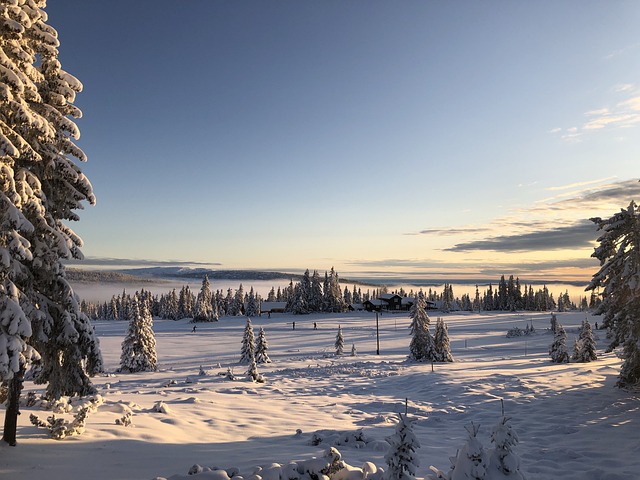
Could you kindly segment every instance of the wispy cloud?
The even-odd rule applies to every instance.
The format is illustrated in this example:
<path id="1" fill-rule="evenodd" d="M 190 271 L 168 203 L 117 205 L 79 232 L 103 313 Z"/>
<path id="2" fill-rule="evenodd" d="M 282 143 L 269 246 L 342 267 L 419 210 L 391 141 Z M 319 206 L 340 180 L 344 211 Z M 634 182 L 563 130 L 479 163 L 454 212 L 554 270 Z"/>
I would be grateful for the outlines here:
<path id="1" fill-rule="evenodd" d="M 640 91 L 636 85 L 632 84 L 618 84 L 610 90 L 618 98 L 611 105 L 607 105 L 586 111 L 580 126 L 575 126 L 564 128 L 554 128 L 548 131 L 550 134 L 559 135 L 565 142 L 574 143 L 582 141 L 585 135 L 594 133 L 597 131 L 628 128 L 640 125 Z"/>
<path id="2" fill-rule="evenodd" d="M 490 231 L 489 227 L 461 227 L 457 228 L 446 228 L 438 229 L 434 228 L 430 229 L 426 229 L 419 232 L 416 234 L 423 235 L 427 235 L 448 236 L 464 234 L 475 233 L 480 233 Z M 416 235 L 415 233 L 413 234 L 407 234 L 410 235 Z"/>
<path id="3" fill-rule="evenodd" d="M 585 210 L 601 211 L 606 209 L 610 210 L 614 208 L 626 206 L 631 199 L 636 199 L 640 198 L 640 184 L 637 179 L 630 180 L 602 185 L 594 188 L 586 188 L 562 193 L 550 198 L 538 202 L 527 212 L 531 213 L 554 212 Z"/>
<path id="4" fill-rule="evenodd" d="M 634 90 L 634 85 L 629 83 L 624 83 L 626 84 L 621 84 L 615 85 L 611 90 L 615 93 L 621 93 L 630 92 Z"/>
<path id="5" fill-rule="evenodd" d="M 588 185 L 592 185 L 610 181 L 616 179 L 615 175 L 610 177 L 607 177 L 602 179 L 586 181 L 581 182 L 577 182 L 565 185 L 549 187 L 548 186 L 547 190 L 552 191 L 565 190 Z"/>
<path id="6" fill-rule="evenodd" d="M 612 51 L 603 58 L 606 60 L 611 60 L 624 55 L 636 49 L 640 48 L 640 43 L 635 43 Z"/>

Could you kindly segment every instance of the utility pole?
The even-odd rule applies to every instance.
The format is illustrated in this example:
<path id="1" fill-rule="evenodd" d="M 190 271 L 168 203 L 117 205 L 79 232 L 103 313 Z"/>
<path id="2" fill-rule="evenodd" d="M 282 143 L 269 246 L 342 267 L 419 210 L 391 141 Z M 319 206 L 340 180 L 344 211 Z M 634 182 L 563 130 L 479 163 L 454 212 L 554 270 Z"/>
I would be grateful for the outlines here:
<path id="1" fill-rule="evenodd" d="M 380 350 L 379 331 L 379 327 L 378 312 L 376 312 L 376 329 L 377 347 L 376 354 L 378 355 L 380 354 Z"/>

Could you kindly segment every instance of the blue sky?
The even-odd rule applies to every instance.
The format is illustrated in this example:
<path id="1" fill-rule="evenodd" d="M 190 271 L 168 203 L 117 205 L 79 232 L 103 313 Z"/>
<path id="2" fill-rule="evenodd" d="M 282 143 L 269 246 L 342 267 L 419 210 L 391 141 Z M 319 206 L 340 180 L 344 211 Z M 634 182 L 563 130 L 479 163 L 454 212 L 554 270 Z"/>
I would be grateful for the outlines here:
<path id="1" fill-rule="evenodd" d="M 59 31 L 62 67 L 80 79 L 86 87 L 75 102 L 83 111 L 80 144 L 90 159 L 82 168 L 94 186 L 98 204 L 81 212 L 81 221 L 71 226 L 85 240 L 84 254 L 91 260 L 120 259 L 122 263 L 175 262 L 213 264 L 224 268 L 313 269 L 351 272 L 493 277 L 513 273 L 525 278 L 588 278 L 598 267 L 590 257 L 596 236 L 586 218 L 609 215 L 640 196 L 637 165 L 640 142 L 640 7 L 636 1 L 595 2 L 295 1 L 121 1 L 67 0 L 48 4 L 49 24 Z"/>

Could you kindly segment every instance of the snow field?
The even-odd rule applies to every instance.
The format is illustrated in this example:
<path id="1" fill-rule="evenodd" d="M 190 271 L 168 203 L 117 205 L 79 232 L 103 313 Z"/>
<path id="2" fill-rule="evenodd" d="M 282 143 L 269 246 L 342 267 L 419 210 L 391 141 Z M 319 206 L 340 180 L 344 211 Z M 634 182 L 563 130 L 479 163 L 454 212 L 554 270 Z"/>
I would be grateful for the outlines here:
<path id="1" fill-rule="evenodd" d="M 73 478 L 118 479 L 186 478 L 191 465 L 236 467 L 247 476 L 257 465 L 284 464 L 322 456 L 331 442 L 349 465 L 359 466 L 368 461 L 385 468 L 386 438 L 394 432 L 399 412 L 405 413 L 405 397 L 414 432 L 420 443 L 418 477 L 428 475 L 430 464 L 447 471 L 449 460 L 468 437 L 464 427 L 472 421 L 480 426 L 478 438 L 488 450 L 490 432 L 501 417 L 501 398 L 521 442 L 515 449 L 528 480 L 548 478 L 609 480 L 636 479 L 640 470 L 640 435 L 635 422 L 640 404 L 639 395 L 614 388 L 621 361 L 613 354 L 603 354 L 604 332 L 596 331 L 599 360 L 591 363 L 552 364 L 548 357 L 550 313 L 504 314 L 486 313 L 430 314 L 432 331 L 438 315 L 448 324 L 454 363 L 424 364 L 407 362 L 410 320 L 406 314 L 380 315 L 380 356 L 376 355 L 375 313 L 296 315 L 281 314 L 252 318 L 253 329 L 265 328 L 272 364 L 258 364 L 258 371 L 267 378 L 263 385 L 246 380 L 247 365 L 238 364 L 246 317 L 224 317 L 217 323 L 199 324 L 195 334 L 188 320 L 155 322 L 159 372 L 150 373 L 114 374 L 93 379 L 105 403 L 88 417 L 85 434 L 56 442 L 28 422 L 29 412 L 45 418 L 50 412 L 24 407 L 19 419 L 18 448 L 0 447 L 0 477 L 19 480 L 45 478 L 52 480 Z M 107 371 L 115 372 L 128 322 L 96 322 Z M 572 343 L 585 312 L 557 313 Z M 506 330 L 515 326 L 522 328 L 532 323 L 537 332 L 534 336 L 506 338 Z M 338 324 L 344 333 L 345 354 L 336 358 L 334 346 Z M 130 427 L 115 424 L 128 412 L 132 412 Z M 231 381 L 224 375 L 230 367 L 238 380 Z M 42 388 L 27 382 L 24 393 Z M 356 344 L 358 356 L 350 357 L 351 345 Z M 600 318 L 587 316 L 592 324 Z"/>

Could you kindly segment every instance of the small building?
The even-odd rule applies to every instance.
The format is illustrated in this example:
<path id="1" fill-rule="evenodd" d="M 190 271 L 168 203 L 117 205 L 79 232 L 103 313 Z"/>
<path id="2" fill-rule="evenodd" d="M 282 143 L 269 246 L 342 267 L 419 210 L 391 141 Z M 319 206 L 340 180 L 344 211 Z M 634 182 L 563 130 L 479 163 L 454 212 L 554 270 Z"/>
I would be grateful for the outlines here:
<path id="1" fill-rule="evenodd" d="M 383 294 L 378 297 L 378 299 L 383 301 L 386 305 L 383 307 L 389 311 L 400 311 L 402 308 L 402 297 L 397 294 L 392 294 L 386 293 L 388 294 Z"/>
<path id="2" fill-rule="evenodd" d="M 367 300 L 363 302 L 363 306 L 366 311 L 380 311 L 388 304 L 382 300 L 378 299 L 373 299 L 371 300 Z"/>
<path id="3" fill-rule="evenodd" d="M 288 302 L 267 302 L 263 301 L 260 305 L 261 314 L 278 313 L 284 313 Z"/>

